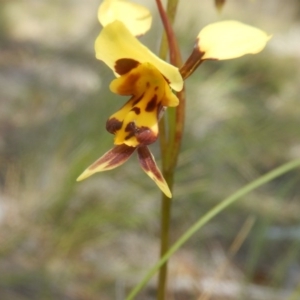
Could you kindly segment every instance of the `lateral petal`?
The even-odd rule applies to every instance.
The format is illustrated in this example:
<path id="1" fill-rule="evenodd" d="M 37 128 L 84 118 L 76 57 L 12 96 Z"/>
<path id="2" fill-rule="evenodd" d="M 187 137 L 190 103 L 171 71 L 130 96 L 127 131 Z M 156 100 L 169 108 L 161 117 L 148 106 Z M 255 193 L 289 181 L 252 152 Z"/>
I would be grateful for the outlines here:
<path id="1" fill-rule="evenodd" d="M 172 195 L 170 190 L 165 180 L 158 167 L 152 154 L 148 148 L 149 147 L 143 146 L 145 147 L 138 147 L 137 149 L 139 160 L 140 165 L 145 172 L 157 185 L 160 189 L 167 197 L 172 198 Z"/>
<path id="2" fill-rule="evenodd" d="M 107 152 L 86 169 L 77 179 L 77 181 L 79 181 L 83 180 L 97 172 L 100 172 L 110 170 L 115 168 L 125 163 L 129 158 L 135 150 L 137 148 L 127 146 L 127 145 L 122 144 L 124 145 L 120 145 L 116 146 Z"/>
<path id="3" fill-rule="evenodd" d="M 104 0 L 100 6 L 98 10 L 98 18 L 100 23 L 105 26 L 114 21 L 118 20 L 124 23 L 128 30 L 135 36 L 143 35 L 145 33 L 150 29 L 152 21 L 152 17 L 150 11 L 145 7 L 141 5 L 125 0 Z"/>
<path id="4" fill-rule="evenodd" d="M 143 63 L 147 62 L 156 67 L 167 80 L 174 91 L 181 91 L 183 86 L 183 81 L 178 68 L 175 67 L 167 63 L 158 57 L 134 37 L 121 21 L 114 21 L 103 28 L 100 34 L 95 41 L 95 46 L 96 58 L 103 61 L 107 66 L 113 70 L 116 76 L 123 75 L 119 67 L 119 61 L 123 62 L 124 58 L 139 63 Z"/>
<path id="5" fill-rule="evenodd" d="M 263 50 L 267 42 L 271 37 L 261 30 L 257 28 L 241 23 L 241 22 L 229 20 L 229 21 L 216 22 L 205 27 L 201 30 L 198 36 L 198 50 L 204 54 L 201 58 L 202 60 L 211 59 L 223 60 L 236 58 L 248 54 L 255 54 Z"/>

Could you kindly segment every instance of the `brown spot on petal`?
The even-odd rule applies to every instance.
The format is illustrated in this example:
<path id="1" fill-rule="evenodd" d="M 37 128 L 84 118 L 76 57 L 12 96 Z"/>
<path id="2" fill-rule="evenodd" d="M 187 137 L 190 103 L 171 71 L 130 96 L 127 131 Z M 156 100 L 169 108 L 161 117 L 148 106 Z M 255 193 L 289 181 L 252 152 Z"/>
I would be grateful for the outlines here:
<path id="1" fill-rule="evenodd" d="M 159 87 L 157 86 L 153 89 L 156 91 L 157 91 Z"/>
<path id="2" fill-rule="evenodd" d="M 140 64 L 138 61 L 131 59 L 126 58 L 122 58 L 122 59 L 117 60 L 114 67 L 115 71 L 120 75 L 123 75 L 127 73 Z"/>
<path id="3" fill-rule="evenodd" d="M 113 118 L 109 119 L 106 123 L 106 130 L 112 134 L 114 134 L 119 130 L 121 129 L 123 122 L 120 121 L 115 118 Z"/>
<path id="4" fill-rule="evenodd" d="M 135 123 L 134 122 L 130 122 L 130 124 L 129 122 L 125 128 L 125 132 L 130 132 L 135 131 Z"/>
<path id="5" fill-rule="evenodd" d="M 139 115 L 141 111 L 139 107 L 134 107 L 130 110 L 133 111 L 134 111 L 136 115 Z"/>
<path id="6" fill-rule="evenodd" d="M 157 95 L 155 94 L 149 102 L 148 102 L 145 110 L 148 112 L 151 112 L 155 110 L 157 102 Z"/>
<path id="7" fill-rule="evenodd" d="M 136 132 L 136 130 L 137 130 L 134 122 L 130 122 L 130 124 L 129 122 L 125 128 L 125 132 L 129 132 L 129 133 L 125 138 L 125 140 L 127 140 L 134 136 L 135 136 Z"/>
<path id="8" fill-rule="evenodd" d="M 134 132 L 129 133 L 125 138 L 125 142 L 126 141 L 135 136 Z"/>

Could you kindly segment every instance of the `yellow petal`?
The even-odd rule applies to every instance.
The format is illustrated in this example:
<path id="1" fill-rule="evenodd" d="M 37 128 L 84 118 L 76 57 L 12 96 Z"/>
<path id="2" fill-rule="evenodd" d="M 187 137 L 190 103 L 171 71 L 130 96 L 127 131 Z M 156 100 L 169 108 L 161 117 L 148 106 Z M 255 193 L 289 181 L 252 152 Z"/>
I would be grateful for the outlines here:
<path id="1" fill-rule="evenodd" d="M 100 34 L 95 41 L 95 50 L 97 59 L 104 61 L 115 73 L 117 76 L 122 75 L 118 70 L 118 63 L 124 58 L 132 60 L 138 63 L 143 63 L 148 62 L 158 69 L 161 74 L 167 79 L 171 87 L 176 91 L 182 90 L 183 85 L 183 81 L 178 69 L 162 60 L 153 53 L 136 39 L 129 31 L 121 21 L 114 21 L 103 28 Z"/>
<path id="2" fill-rule="evenodd" d="M 116 20 L 123 22 L 130 32 L 135 36 L 142 35 L 150 29 L 152 21 L 152 17 L 149 10 L 143 6 L 126 0 L 104 0 L 100 6 L 98 12 L 98 18 L 101 24 L 105 26 L 112 22 Z"/>
<path id="3" fill-rule="evenodd" d="M 209 59 L 215 59 L 222 60 L 236 58 L 248 54 L 255 54 L 263 50 L 267 42 L 271 37 L 261 30 L 257 28 L 235 21 L 223 21 L 208 25 L 202 29 L 198 36 L 198 50 L 203 53 L 202 60 Z"/>
<path id="4" fill-rule="evenodd" d="M 140 165 L 145 172 L 157 185 L 160 189 L 167 197 L 172 198 L 172 195 L 167 183 L 164 178 L 156 164 L 155 160 L 149 149 L 146 147 L 141 147 L 137 148 Z"/>
<path id="5" fill-rule="evenodd" d="M 110 170 L 115 168 L 125 163 L 130 157 L 135 150 L 135 148 L 126 146 L 127 145 L 118 145 L 120 146 L 116 146 L 107 152 L 101 157 L 86 169 L 77 179 L 77 181 L 79 181 L 83 180 L 97 172 L 100 172 Z"/>

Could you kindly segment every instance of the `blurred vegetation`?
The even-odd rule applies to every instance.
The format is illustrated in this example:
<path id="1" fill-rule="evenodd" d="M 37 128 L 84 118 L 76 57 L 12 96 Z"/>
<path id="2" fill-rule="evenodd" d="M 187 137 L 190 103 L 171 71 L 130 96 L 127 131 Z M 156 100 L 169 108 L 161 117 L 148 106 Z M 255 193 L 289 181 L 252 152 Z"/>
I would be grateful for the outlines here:
<path id="1" fill-rule="evenodd" d="M 139 167 L 135 157 L 118 169 L 94 176 L 80 184 L 75 181 L 79 174 L 91 163 L 111 147 L 113 137 L 104 131 L 106 119 L 126 100 L 110 93 L 108 86 L 114 74 L 94 58 L 93 43 L 100 29 L 95 14 L 100 1 L 45 1 L 3 1 L 0 17 L 0 259 L 0 300 L 23 299 L 123 299 L 126 291 L 135 284 L 158 257 L 158 217 L 160 212 L 159 191 Z M 220 16 L 215 9 L 212 1 L 200 6 L 193 0 L 193 5 L 187 6 L 181 3 L 178 20 L 175 26 L 185 57 L 189 54 L 195 37 L 201 26 L 219 19 L 236 19 L 253 24 L 275 34 L 269 46 L 263 53 L 230 61 L 204 63 L 187 82 L 188 107 L 185 134 L 176 177 L 175 195 L 172 214 L 172 241 L 176 240 L 197 218 L 238 188 L 283 163 L 300 156 L 300 70 L 299 19 L 300 5 L 298 1 L 290 1 L 288 5 L 280 1 L 227 1 Z M 180 281 L 189 276 L 194 283 L 217 275 L 220 250 L 225 259 L 230 245 L 249 216 L 255 219 L 254 225 L 238 253 L 233 257 L 224 277 L 240 285 L 244 292 L 233 297 L 219 295 L 212 299 L 263 299 L 249 290 L 254 286 L 261 289 L 264 299 L 299 299 L 300 265 L 300 173 L 298 169 L 265 186 L 222 213 L 189 242 L 179 255 L 174 257 L 174 267 L 170 269 L 170 299 L 200 299 L 202 289 L 180 289 Z M 156 14 L 153 31 L 142 39 L 151 49 L 157 49 L 161 28 Z M 154 281 L 139 299 L 154 299 Z M 159 150 L 156 144 L 151 147 L 159 163 Z"/>

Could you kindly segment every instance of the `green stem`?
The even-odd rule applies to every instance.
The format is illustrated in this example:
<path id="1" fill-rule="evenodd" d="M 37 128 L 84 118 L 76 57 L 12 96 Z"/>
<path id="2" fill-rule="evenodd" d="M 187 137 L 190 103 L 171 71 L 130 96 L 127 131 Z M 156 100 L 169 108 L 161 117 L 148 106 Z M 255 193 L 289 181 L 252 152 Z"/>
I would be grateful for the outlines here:
<path id="1" fill-rule="evenodd" d="M 167 119 L 169 134 L 169 139 L 168 148 L 165 154 L 166 167 L 164 172 L 170 173 L 174 175 L 175 170 L 180 149 L 184 126 L 185 116 L 185 93 L 184 89 L 176 94 L 179 99 L 179 105 L 174 109 L 168 109 L 167 114 Z M 161 11 L 161 16 L 168 39 L 169 46 L 170 50 L 170 63 L 178 67 L 178 68 L 182 66 L 182 59 L 179 47 L 178 46 L 177 40 L 172 27 L 172 24 L 174 21 L 179 0 L 169 0 L 167 4 L 167 10 L 165 14 Z"/>
<path id="2" fill-rule="evenodd" d="M 182 131 L 178 133 L 178 129 L 183 130 L 184 114 L 178 113 L 185 104 L 183 100 L 180 106 L 176 109 L 174 118 L 174 109 L 170 109 L 166 112 L 167 120 L 164 117 L 159 124 L 161 147 L 163 174 L 172 192 L 174 172 L 176 166 L 180 145 L 182 135 Z M 160 52 L 160 57 L 166 59 L 168 49 L 169 47 L 170 61 L 173 65 L 180 67 L 182 63 L 180 52 L 172 26 L 175 17 L 178 1 L 169 0 L 167 6 L 167 13 L 164 9 L 160 0 L 156 0 L 156 2 L 165 31 L 162 40 Z M 169 248 L 169 238 L 170 224 L 172 200 L 162 194 L 161 207 L 161 240 L 160 257 L 163 257 Z M 158 280 L 158 289 L 157 300 L 164 300 L 166 295 L 167 277 L 167 262 L 165 262 L 160 269 Z M 178 127 L 176 126 L 177 122 L 181 123 Z M 176 152 L 172 152 L 174 147 Z"/>
<path id="3" fill-rule="evenodd" d="M 161 209 L 161 236 L 160 253 L 160 257 L 163 257 L 166 252 L 168 251 L 169 247 L 169 241 L 170 223 L 171 213 L 172 199 L 169 198 L 162 194 Z M 167 276 L 168 266 L 166 261 L 161 267 L 159 271 L 158 281 L 158 285 L 157 300 L 164 300 L 165 298 L 167 282 Z M 173 174 L 170 174 L 170 176 L 165 178 L 169 185 L 170 189 L 172 189 L 171 184 L 172 179 L 173 181 Z"/>
<path id="4" fill-rule="evenodd" d="M 169 166 L 169 170 L 174 173 L 176 167 L 179 154 L 180 150 L 183 133 L 184 129 L 185 117 L 185 102 L 186 104 L 185 95 L 185 88 L 183 88 L 183 90 L 177 93 L 177 97 L 179 98 L 179 104 L 177 108 L 176 106 L 175 113 L 175 122 L 174 122 L 168 126 L 170 126 L 170 130 L 173 134 L 173 139 L 171 140 L 170 151 L 169 158 L 170 156 Z"/>
<path id="5" fill-rule="evenodd" d="M 287 163 L 275 169 L 255 180 L 251 182 L 234 193 L 222 201 L 212 209 L 194 223 L 164 255 L 146 275 L 140 283 L 134 288 L 126 299 L 127 300 L 132 300 L 145 286 L 152 277 L 168 260 L 178 249 L 200 229 L 212 219 L 225 209 L 240 199 L 254 190 L 282 175 L 300 166 L 300 158 Z"/>

